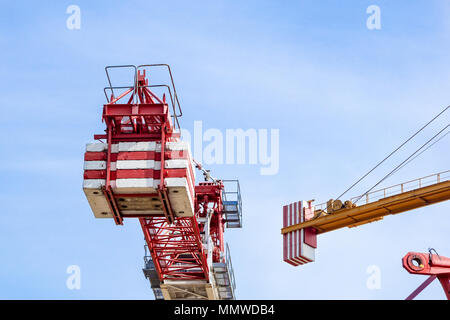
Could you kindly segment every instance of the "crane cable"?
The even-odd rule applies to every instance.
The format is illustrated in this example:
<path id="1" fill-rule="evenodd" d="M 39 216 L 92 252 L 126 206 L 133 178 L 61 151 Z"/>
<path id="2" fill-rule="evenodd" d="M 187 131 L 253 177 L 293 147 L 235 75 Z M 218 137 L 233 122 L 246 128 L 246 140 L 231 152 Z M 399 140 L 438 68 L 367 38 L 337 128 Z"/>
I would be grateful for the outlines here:
<path id="1" fill-rule="evenodd" d="M 429 125 L 446 111 L 450 108 L 450 106 L 447 106 L 439 113 L 421 128 L 411 136 L 398 147 L 387 156 L 375 166 L 365 174 L 357 181 L 346 190 L 339 196 L 335 199 L 337 200 L 339 199 L 349 191 L 361 181 L 377 168 L 388 159 L 395 153 L 411 140 L 418 134 L 422 131 Z"/>
<path id="2" fill-rule="evenodd" d="M 400 170 L 401 169 L 415 159 L 430 148 L 435 144 L 441 140 L 450 133 L 450 130 L 443 135 L 426 148 L 416 155 L 407 162 L 397 169 L 393 174 Z"/>
<path id="3" fill-rule="evenodd" d="M 408 161 L 428 144 L 449 127 L 450 127 L 450 124 L 448 124 L 435 135 L 419 148 L 401 163 L 389 173 L 385 176 L 373 186 L 363 194 L 358 197 L 357 198 L 354 202 L 354 203 L 358 202 L 361 198 L 367 194 L 390 176 L 396 172 L 408 162 Z"/>
<path id="4" fill-rule="evenodd" d="M 218 180 L 210 175 L 210 170 L 205 169 L 201 164 L 194 159 L 192 159 L 192 161 L 195 165 L 195 166 L 198 170 L 202 171 L 204 176 L 206 182 L 207 181 L 212 180 L 215 184 L 216 182 L 217 184 Z"/>

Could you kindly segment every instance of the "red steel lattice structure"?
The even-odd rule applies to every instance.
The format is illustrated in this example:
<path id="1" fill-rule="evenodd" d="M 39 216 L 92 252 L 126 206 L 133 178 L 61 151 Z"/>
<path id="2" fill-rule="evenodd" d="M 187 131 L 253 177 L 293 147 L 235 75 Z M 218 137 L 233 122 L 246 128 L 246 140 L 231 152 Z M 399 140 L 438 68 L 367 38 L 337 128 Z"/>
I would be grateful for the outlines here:
<path id="1" fill-rule="evenodd" d="M 165 217 L 152 217 L 148 218 L 141 218 L 140 221 L 153 260 L 161 280 L 208 280 L 208 268 L 206 260 L 206 255 L 202 247 L 198 225 L 195 217 L 177 217 L 173 223 L 169 223 Z"/>
<path id="2" fill-rule="evenodd" d="M 107 145 L 106 174 L 106 184 L 103 188 L 103 192 L 109 204 L 115 223 L 119 225 L 123 224 L 124 216 L 121 211 L 118 201 L 121 197 L 151 197 L 159 199 L 162 205 L 162 211 L 161 215 L 127 214 L 126 217 L 139 218 L 142 229 L 156 269 L 161 281 L 168 280 L 209 280 L 209 272 L 207 260 L 207 251 L 202 242 L 201 232 L 205 232 L 205 222 L 199 223 L 197 217 L 204 218 L 208 213 L 208 206 L 217 214 L 211 216 L 209 227 L 211 237 L 215 246 L 213 250 L 213 261 L 223 260 L 224 250 L 223 230 L 225 221 L 223 217 L 222 194 L 223 185 L 220 180 L 213 183 L 203 183 L 195 187 L 194 216 L 188 217 L 179 217 L 174 215 L 164 180 L 168 173 L 165 169 L 164 160 L 171 156 L 169 152 L 165 150 L 165 143 L 173 141 L 179 141 L 180 135 L 175 129 L 179 129 L 178 117 L 182 115 L 169 65 L 145 65 L 136 67 L 129 65 L 116 67 L 133 69 L 135 74 L 134 85 L 127 87 L 112 87 L 108 70 L 115 67 L 105 67 L 109 84 L 104 90 L 108 103 L 104 105 L 102 119 L 106 125 L 105 134 L 94 135 L 95 140 L 106 140 Z M 111 177 L 112 145 L 121 142 L 154 141 L 161 144 L 161 164 L 160 181 L 157 193 L 116 194 L 111 186 Z M 162 85 L 149 85 L 145 68 L 166 66 L 170 76 L 172 86 Z M 167 101 L 165 93 L 161 99 L 149 89 L 155 87 L 166 87 L 171 100 Z M 114 90 L 125 90 L 116 96 Z"/>

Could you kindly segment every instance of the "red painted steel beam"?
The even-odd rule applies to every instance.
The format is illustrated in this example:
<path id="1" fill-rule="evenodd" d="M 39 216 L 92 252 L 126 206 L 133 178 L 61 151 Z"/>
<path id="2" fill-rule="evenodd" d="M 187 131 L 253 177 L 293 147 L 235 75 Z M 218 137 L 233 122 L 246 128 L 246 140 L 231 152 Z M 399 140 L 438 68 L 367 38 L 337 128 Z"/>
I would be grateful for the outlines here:
<path id="1" fill-rule="evenodd" d="M 165 217 L 153 217 L 149 218 L 141 218 L 140 221 L 152 258 L 161 280 L 208 280 L 208 268 L 206 260 L 206 255 L 204 251 L 197 222 L 195 217 L 175 217 L 174 223 L 170 224 Z"/>
<path id="2" fill-rule="evenodd" d="M 210 218 L 210 228 L 209 232 L 214 247 L 213 250 L 213 256 L 212 258 L 213 262 L 221 262 L 221 257 L 224 258 L 224 226 L 225 222 L 223 218 L 223 211 L 222 194 L 224 186 L 222 182 L 201 182 L 200 185 L 195 186 L 195 211 L 200 212 L 202 208 L 212 209 L 214 212 Z M 206 212 L 204 209 L 200 216 L 206 217 Z"/>
<path id="3" fill-rule="evenodd" d="M 409 252 L 403 257 L 402 262 L 403 266 L 409 273 L 414 274 L 429 275 L 430 277 L 409 296 L 407 297 L 412 299 L 426 287 L 430 283 L 437 277 L 440 282 L 448 300 L 450 300 L 450 258 L 440 256 L 436 254 L 426 253 Z"/>
<path id="4" fill-rule="evenodd" d="M 435 277 L 437 276 L 434 275 L 430 276 L 416 289 L 404 300 L 412 300 L 421 292 L 432 282 L 437 278 Z"/>

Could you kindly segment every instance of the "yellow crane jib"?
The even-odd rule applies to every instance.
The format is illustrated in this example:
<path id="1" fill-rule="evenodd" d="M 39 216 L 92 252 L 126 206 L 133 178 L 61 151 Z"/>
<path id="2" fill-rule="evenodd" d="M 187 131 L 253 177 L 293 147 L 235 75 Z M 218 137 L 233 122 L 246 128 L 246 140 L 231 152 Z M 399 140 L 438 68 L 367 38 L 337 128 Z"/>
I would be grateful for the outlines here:
<path id="1" fill-rule="evenodd" d="M 314 217 L 296 224 L 290 225 L 281 229 L 281 234 L 286 234 L 297 230 L 301 230 L 307 228 L 314 228 L 318 234 L 327 232 L 345 227 L 353 227 L 383 219 L 384 216 L 404 212 L 450 199 L 450 170 L 424 177 L 406 182 L 393 186 L 368 193 L 362 196 L 353 198 L 343 203 L 339 200 L 330 200 L 323 204 L 315 206 Z M 353 201 L 358 198 L 355 204 Z"/>

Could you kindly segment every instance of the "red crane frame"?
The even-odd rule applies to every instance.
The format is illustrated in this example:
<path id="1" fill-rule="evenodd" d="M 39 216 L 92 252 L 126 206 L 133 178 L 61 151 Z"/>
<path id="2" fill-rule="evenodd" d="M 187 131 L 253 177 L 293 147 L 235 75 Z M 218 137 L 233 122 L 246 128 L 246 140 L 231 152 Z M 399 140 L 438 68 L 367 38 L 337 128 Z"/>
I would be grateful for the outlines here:
<path id="1" fill-rule="evenodd" d="M 175 130 L 180 114 L 175 115 L 175 105 L 178 101 L 169 65 L 148 65 L 144 66 L 117 66 L 135 68 L 135 84 L 131 87 L 112 87 L 107 66 L 106 70 L 110 87 L 104 88 L 111 91 L 111 96 L 107 97 L 108 103 L 104 105 L 102 119 L 106 125 L 106 134 L 94 135 L 94 139 L 104 139 L 108 143 L 106 170 L 106 184 L 103 191 L 117 225 L 123 225 L 123 220 L 117 200 L 124 195 L 114 193 L 110 185 L 111 177 L 111 149 L 113 144 L 128 141 L 153 141 L 161 143 L 161 168 L 160 184 L 157 193 L 126 194 L 126 197 L 159 197 L 163 206 L 163 215 L 126 215 L 139 219 L 152 259 L 161 281 L 168 280 L 209 280 L 209 272 L 204 237 L 200 234 L 205 232 L 205 226 L 209 226 L 209 233 L 214 247 L 212 253 L 212 260 L 216 262 L 224 259 L 224 243 L 223 236 L 224 226 L 222 196 L 223 184 L 220 180 L 212 183 L 205 182 L 195 187 L 195 198 L 194 202 L 195 214 L 191 217 L 180 217 L 174 216 L 164 183 L 164 159 L 166 158 L 165 143 L 171 141 L 179 141 L 180 133 Z M 166 85 L 157 85 L 149 86 L 145 68 L 141 72 L 140 67 L 167 66 L 172 83 L 173 96 L 168 86 L 174 116 L 170 114 L 170 109 L 164 94 L 161 100 L 150 88 Z M 113 89 L 127 89 L 116 97 Z M 208 225 L 204 222 L 199 223 L 197 218 L 210 219 Z M 209 217 L 206 208 L 211 208 L 213 213 Z"/>

